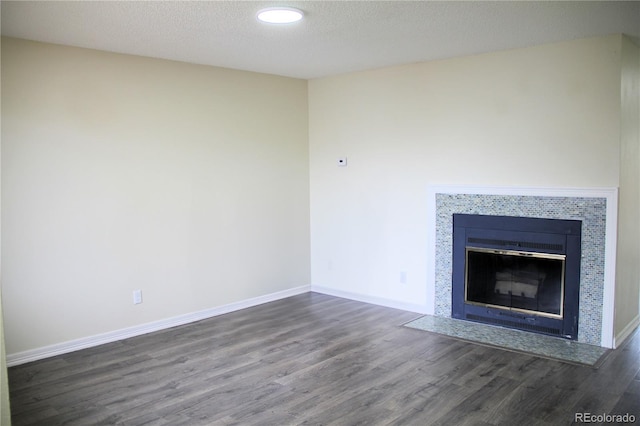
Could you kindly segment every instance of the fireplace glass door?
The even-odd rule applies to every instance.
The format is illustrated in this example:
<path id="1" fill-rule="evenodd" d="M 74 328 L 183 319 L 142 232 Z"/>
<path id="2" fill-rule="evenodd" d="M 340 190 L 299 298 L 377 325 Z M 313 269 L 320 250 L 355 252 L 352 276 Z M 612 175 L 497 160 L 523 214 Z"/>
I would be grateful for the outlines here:
<path id="1" fill-rule="evenodd" d="M 466 247 L 465 296 L 466 303 L 524 313 L 529 313 L 554 318 L 563 318 L 565 262 L 566 255 Z"/>

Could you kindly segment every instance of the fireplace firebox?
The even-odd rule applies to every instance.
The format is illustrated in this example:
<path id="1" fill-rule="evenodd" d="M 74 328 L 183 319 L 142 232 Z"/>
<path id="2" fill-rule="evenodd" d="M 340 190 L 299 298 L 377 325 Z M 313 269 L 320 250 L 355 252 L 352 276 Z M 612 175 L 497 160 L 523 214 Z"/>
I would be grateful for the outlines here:
<path id="1" fill-rule="evenodd" d="M 581 221 L 522 217 L 453 214 L 453 227 L 452 318 L 492 324 L 576 340 L 578 336 L 578 324 L 581 246 Z"/>

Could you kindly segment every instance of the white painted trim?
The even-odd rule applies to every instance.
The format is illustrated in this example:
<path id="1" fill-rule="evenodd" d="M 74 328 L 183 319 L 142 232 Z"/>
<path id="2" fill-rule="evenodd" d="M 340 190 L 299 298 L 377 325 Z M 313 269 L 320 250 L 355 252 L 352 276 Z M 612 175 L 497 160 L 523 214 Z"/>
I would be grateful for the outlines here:
<path id="1" fill-rule="evenodd" d="M 637 315 L 622 331 L 615 336 L 614 343 L 613 347 L 614 349 L 620 346 L 634 331 L 640 324 L 640 315 Z"/>
<path id="2" fill-rule="evenodd" d="M 455 194 L 503 195 L 526 196 L 573 197 L 607 198 L 607 202 L 615 193 L 615 201 L 617 201 L 617 195 L 618 189 L 614 187 L 518 187 L 488 186 L 447 185 L 430 185 L 428 188 L 430 193 Z"/>
<path id="3" fill-rule="evenodd" d="M 13 366 L 100 345 L 182 325 L 225 314 L 247 308 L 297 295 L 309 292 L 311 285 L 306 285 L 244 300 L 221 306 L 148 323 L 61 343 L 12 354 L 7 354 L 6 358 L 7 366 Z"/>
<path id="4" fill-rule="evenodd" d="M 616 347 L 616 340 L 614 334 L 615 327 L 614 323 L 615 315 L 615 298 L 617 251 L 618 211 L 618 191 L 616 187 L 613 192 L 607 199 L 605 247 L 604 281 L 603 296 L 602 328 L 601 337 L 601 346 L 613 349 Z"/>
<path id="5" fill-rule="evenodd" d="M 421 305 L 399 302 L 394 300 L 372 296 L 356 293 L 348 292 L 327 287 L 312 285 L 311 287 L 311 291 L 337 297 L 371 304 L 381 306 L 422 314 L 426 314 L 425 307 Z"/>
<path id="6" fill-rule="evenodd" d="M 435 311 L 435 250 L 436 210 L 436 194 L 468 194 L 491 195 L 532 196 L 592 198 L 605 198 L 607 206 L 606 216 L 605 255 L 601 346 L 609 348 L 615 348 L 614 329 L 614 317 L 616 269 L 617 230 L 618 224 L 618 188 L 612 187 L 589 188 L 575 187 L 518 187 L 488 186 L 436 185 L 429 185 L 427 190 L 428 194 L 427 219 L 430 232 L 428 239 L 427 310 Z"/>

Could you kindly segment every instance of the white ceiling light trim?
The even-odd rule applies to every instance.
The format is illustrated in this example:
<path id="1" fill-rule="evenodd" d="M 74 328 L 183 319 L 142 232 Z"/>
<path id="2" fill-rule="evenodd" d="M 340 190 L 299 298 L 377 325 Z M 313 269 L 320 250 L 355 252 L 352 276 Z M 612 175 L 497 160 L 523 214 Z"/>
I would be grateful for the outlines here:
<path id="1" fill-rule="evenodd" d="M 260 10 L 257 15 L 257 19 L 263 22 L 275 24 L 285 24 L 297 22 L 303 18 L 304 14 L 301 10 L 289 7 L 271 7 Z"/>

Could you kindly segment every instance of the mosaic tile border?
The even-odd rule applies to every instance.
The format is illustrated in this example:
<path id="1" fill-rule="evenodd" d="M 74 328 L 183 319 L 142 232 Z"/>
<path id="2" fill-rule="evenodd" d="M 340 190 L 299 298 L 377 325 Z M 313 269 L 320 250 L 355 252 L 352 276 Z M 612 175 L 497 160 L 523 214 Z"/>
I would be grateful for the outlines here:
<path id="1" fill-rule="evenodd" d="M 599 346 L 601 342 L 603 308 L 607 199 L 603 197 L 582 197 L 519 195 L 456 194 L 436 193 L 435 303 L 434 315 L 451 318 L 452 231 L 452 214 L 457 213 L 514 216 L 582 220 L 582 247 L 579 318 L 578 329 L 578 342 Z"/>
<path id="2" fill-rule="evenodd" d="M 497 346 L 507 349 L 559 360 L 593 366 L 607 353 L 609 349 L 559 338 L 500 327 L 481 324 L 449 318 L 431 316 L 427 315 L 403 324 L 407 327 L 431 332 L 488 345 Z"/>

